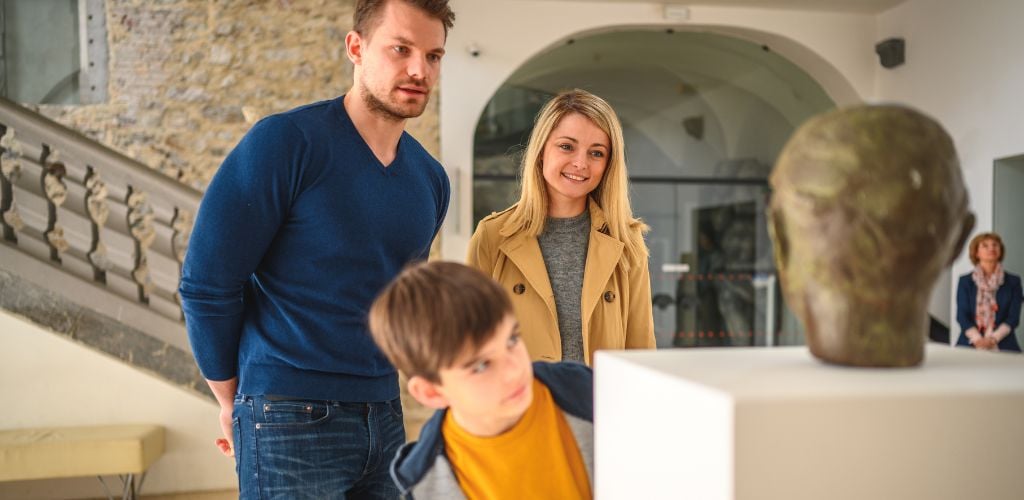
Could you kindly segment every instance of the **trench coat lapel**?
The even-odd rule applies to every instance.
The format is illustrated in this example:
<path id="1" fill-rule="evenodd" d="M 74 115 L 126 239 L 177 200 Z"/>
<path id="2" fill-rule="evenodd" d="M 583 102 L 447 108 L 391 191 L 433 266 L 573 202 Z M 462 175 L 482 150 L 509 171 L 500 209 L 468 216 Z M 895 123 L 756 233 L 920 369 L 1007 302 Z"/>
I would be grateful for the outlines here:
<path id="1" fill-rule="evenodd" d="M 527 281 L 544 301 L 553 317 L 557 317 L 556 308 L 552 289 L 537 238 L 520 233 L 502 243 L 499 248 L 508 258 L 523 274 Z"/>
<path id="2" fill-rule="evenodd" d="M 592 229 L 590 233 L 581 300 L 584 343 L 588 340 L 589 320 L 597 303 L 603 299 L 604 289 L 622 256 L 625 244 L 607 234 L 607 222 L 604 214 L 594 201 L 590 200 L 588 204 L 590 208 Z"/>

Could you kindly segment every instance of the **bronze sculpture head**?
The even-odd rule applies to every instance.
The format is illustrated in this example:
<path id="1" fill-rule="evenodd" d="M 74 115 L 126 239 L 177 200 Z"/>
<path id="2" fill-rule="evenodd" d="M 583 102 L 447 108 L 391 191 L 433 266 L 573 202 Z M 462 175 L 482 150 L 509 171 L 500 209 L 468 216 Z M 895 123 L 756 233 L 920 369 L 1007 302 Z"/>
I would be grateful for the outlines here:
<path id="1" fill-rule="evenodd" d="M 959 253 L 974 224 L 953 142 L 938 122 L 914 110 L 897 106 L 861 106 L 837 110 L 813 118 L 800 127 L 786 144 L 770 178 L 773 193 L 769 211 L 769 223 L 781 285 L 788 304 L 804 324 L 809 350 L 823 361 L 846 365 L 882 367 L 913 366 L 922 362 L 928 321 L 926 310 L 931 291 L 940 273 Z"/>

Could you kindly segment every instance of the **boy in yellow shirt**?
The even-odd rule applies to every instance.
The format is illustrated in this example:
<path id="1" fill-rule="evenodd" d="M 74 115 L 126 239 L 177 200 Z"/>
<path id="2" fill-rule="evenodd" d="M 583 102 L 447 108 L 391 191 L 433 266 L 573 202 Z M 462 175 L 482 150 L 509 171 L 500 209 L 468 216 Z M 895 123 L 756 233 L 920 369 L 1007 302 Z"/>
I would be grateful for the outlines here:
<path id="1" fill-rule="evenodd" d="M 451 262 L 422 263 L 406 269 L 385 289 L 372 306 L 369 317 L 372 336 L 389 360 L 408 377 L 409 393 L 422 404 L 438 410 L 421 431 L 419 441 L 404 445 L 391 464 L 391 475 L 406 499 L 514 499 L 537 498 L 581 499 L 592 498 L 593 444 L 593 382 L 591 369 L 576 363 L 532 363 L 521 338 L 509 297 L 500 286 L 475 269 Z"/>

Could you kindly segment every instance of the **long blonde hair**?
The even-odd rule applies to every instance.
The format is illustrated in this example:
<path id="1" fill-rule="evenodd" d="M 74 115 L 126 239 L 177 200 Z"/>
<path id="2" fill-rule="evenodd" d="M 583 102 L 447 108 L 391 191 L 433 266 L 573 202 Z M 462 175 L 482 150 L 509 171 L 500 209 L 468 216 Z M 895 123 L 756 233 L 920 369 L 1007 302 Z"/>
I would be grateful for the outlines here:
<path id="1" fill-rule="evenodd" d="M 607 218 L 609 235 L 625 244 L 626 253 L 635 261 L 646 259 L 648 252 L 642 236 L 648 230 L 648 226 L 633 216 L 629 196 L 622 127 L 615 112 L 605 100 L 584 90 L 574 89 L 561 92 L 549 101 L 537 116 L 521 165 L 521 196 L 500 233 L 506 236 L 522 231 L 533 236 L 539 236 L 543 231 L 549 205 L 547 190 L 542 170 L 541 161 L 545 145 L 552 131 L 566 115 L 577 113 L 587 118 L 607 134 L 611 142 L 609 161 L 599 185 L 590 193 L 590 197 L 603 210 Z"/>

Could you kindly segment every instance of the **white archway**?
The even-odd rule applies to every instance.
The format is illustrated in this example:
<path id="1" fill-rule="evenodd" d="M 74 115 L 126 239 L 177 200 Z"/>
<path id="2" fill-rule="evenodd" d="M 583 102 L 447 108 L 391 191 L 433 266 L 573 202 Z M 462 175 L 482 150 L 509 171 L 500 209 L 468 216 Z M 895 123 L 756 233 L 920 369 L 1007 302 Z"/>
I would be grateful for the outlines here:
<path id="1" fill-rule="evenodd" d="M 739 8 L 694 7 L 690 9 L 690 21 L 683 23 L 665 20 L 661 5 L 513 0 L 455 0 L 454 5 L 459 21 L 449 38 L 440 89 L 440 118 L 441 158 L 452 181 L 452 201 L 442 237 L 442 257 L 462 261 L 472 230 L 472 163 L 474 130 L 481 113 L 495 92 L 518 68 L 537 55 L 573 37 L 601 31 L 653 27 L 710 31 L 746 39 L 764 45 L 797 65 L 818 82 L 837 105 L 859 103 L 873 85 L 874 63 L 870 49 L 874 35 L 873 17 L 868 15 Z"/>

